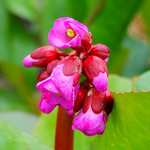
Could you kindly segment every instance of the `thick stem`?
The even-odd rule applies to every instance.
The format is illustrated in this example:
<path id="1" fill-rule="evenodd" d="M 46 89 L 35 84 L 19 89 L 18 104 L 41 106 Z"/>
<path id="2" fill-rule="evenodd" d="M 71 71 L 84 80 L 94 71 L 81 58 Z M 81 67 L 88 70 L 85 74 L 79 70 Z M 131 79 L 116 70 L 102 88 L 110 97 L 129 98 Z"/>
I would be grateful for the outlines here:
<path id="1" fill-rule="evenodd" d="M 57 117 L 56 133 L 55 140 L 55 150 L 73 150 L 73 132 L 71 128 L 73 118 L 72 116 L 68 116 L 68 114 L 60 107 L 59 106 Z"/>

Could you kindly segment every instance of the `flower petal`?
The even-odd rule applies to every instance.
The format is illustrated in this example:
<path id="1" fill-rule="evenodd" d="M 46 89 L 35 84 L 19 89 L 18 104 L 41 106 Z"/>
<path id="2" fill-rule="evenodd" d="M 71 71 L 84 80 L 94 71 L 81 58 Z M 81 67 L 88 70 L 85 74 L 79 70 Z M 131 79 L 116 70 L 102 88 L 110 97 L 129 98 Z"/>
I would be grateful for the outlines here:
<path id="1" fill-rule="evenodd" d="M 53 93 L 48 92 L 44 92 L 42 95 L 39 105 L 39 109 L 43 112 L 46 113 L 50 113 L 56 106 L 59 102 L 59 97 L 57 96 Z"/>
<path id="2" fill-rule="evenodd" d="M 102 134 L 104 132 L 106 121 L 106 117 L 104 113 L 102 112 L 98 114 L 94 113 L 90 107 L 86 113 L 83 113 L 82 111 L 74 118 L 72 128 L 74 130 L 79 130 L 85 134 L 89 136 L 95 135 L 98 134 Z"/>
<path id="3" fill-rule="evenodd" d="M 98 91 L 103 92 L 107 90 L 108 88 L 108 80 L 107 73 L 106 72 L 102 73 L 100 72 L 98 76 L 94 77 L 92 82 L 95 87 Z"/>
<path id="4" fill-rule="evenodd" d="M 23 65 L 26 67 L 32 67 L 34 62 L 36 62 L 38 61 L 34 59 L 29 55 L 27 55 L 23 60 Z"/>
<path id="5" fill-rule="evenodd" d="M 82 42 L 81 42 L 85 35 L 89 33 L 88 30 L 88 28 L 83 24 L 79 22 L 78 21 L 68 17 L 62 17 L 56 20 L 55 20 L 54 24 L 51 30 L 49 31 L 48 36 L 48 40 L 50 44 L 59 48 L 64 48 L 77 47 L 81 46 Z M 67 33 L 68 29 L 71 30 L 72 30 L 73 36 L 68 36 Z"/>

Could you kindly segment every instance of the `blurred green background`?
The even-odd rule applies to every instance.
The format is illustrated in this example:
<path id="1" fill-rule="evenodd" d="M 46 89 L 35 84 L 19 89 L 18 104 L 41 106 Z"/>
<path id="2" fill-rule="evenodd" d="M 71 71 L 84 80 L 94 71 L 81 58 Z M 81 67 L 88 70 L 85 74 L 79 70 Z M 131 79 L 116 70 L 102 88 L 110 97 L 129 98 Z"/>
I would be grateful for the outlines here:
<path id="1" fill-rule="evenodd" d="M 47 44 L 47 34 L 55 19 L 62 16 L 67 16 L 72 17 L 88 25 L 90 31 L 92 31 L 94 43 L 103 43 L 108 45 L 111 50 L 111 55 L 109 63 L 110 79 L 110 88 L 114 93 L 116 101 L 115 107 L 108 123 L 108 128 L 103 136 L 98 137 L 88 138 L 77 132 L 75 136 L 75 150 L 79 149 L 79 143 L 81 150 L 97 150 L 101 149 L 136 150 L 146 149 L 150 144 L 150 122 L 149 118 L 150 114 L 150 74 L 149 70 L 150 62 L 150 0 L 60 0 L 0 0 L 0 87 L 0 150 L 38 150 L 53 149 L 55 122 L 56 111 L 49 115 L 41 115 L 38 110 L 37 103 L 39 96 L 35 89 L 36 77 L 38 70 L 34 69 L 25 69 L 22 64 L 22 59 L 29 53 L 36 48 Z"/>

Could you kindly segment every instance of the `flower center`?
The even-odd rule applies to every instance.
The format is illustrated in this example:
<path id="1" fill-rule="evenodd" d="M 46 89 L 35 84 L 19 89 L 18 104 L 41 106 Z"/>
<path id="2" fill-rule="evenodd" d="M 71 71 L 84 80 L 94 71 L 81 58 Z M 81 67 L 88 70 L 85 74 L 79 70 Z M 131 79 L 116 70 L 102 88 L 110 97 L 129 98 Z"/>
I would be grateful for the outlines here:
<path id="1" fill-rule="evenodd" d="M 67 36 L 71 38 L 75 37 L 76 33 L 75 35 L 75 31 L 69 28 L 68 30 L 67 28 L 67 33 L 66 31 Z"/>

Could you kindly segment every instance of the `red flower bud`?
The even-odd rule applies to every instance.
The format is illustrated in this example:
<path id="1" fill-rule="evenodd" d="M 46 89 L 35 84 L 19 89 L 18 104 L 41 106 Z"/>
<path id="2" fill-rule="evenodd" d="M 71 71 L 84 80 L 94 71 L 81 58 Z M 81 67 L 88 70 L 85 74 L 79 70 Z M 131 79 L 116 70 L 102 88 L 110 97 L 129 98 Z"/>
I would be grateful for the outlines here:
<path id="1" fill-rule="evenodd" d="M 81 59 L 80 61 L 79 57 L 75 56 L 70 56 L 69 58 L 64 61 L 64 65 L 63 70 L 64 75 L 68 76 L 72 75 L 76 73 L 80 74 L 81 72 Z"/>
<path id="2" fill-rule="evenodd" d="M 109 49 L 106 45 L 102 44 L 95 44 L 97 45 L 92 45 L 92 47 L 90 53 L 93 55 L 100 57 L 102 59 L 107 61 L 107 60 L 109 56 Z"/>
<path id="3" fill-rule="evenodd" d="M 56 66 L 59 62 L 59 60 L 55 59 L 57 60 L 54 60 L 48 63 L 47 68 L 46 69 L 49 74 L 51 74 L 51 73 L 54 67 L 55 69 Z"/>
<path id="4" fill-rule="evenodd" d="M 24 66 L 29 67 L 46 67 L 48 63 L 52 61 L 52 60 L 59 59 L 61 55 L 62 56 L 63 56 L 67 55 L 62 52 L 58 51 L 58 49 L 52 46 L 48 45 L 46 46 L 45 46 L 35 49 L 31 54 L 31 55 L 26 56 L 23 61 Z"/>
<path id="5" fill-rule="evenodd" d="M 107 72 L 107 67 L 105 62 L 101 59 L 96 56 L 89 56 L 83 63 L 83 68 L 85 73 L 91 81 L 94 77 L 98 76 L 98 75 L 101 71 L 102 73 Z"/>
<path id="6" fill-rule="evenodd" d="M 37 80 L 40 81 L 41 81 L 49 77 L 49 73 L 48 72 L 44 70 L 45 71 L 40 72 L 37 77 Z"/>
<path id="7" fill-rule="evenodd" d="M 87 89 L 83 86 L 81 86 L 77 96 L 77 98 L 75 102 L 74 108 L 74 112 L 78 112 L 82 107 L 87 93 Z"/>
<path id="8" fill-rule="evenodd" d="M 43 58 L 48 59 L 52 60 L 50 59 L 54 59 L 58 56 L 59 52 L 58 54 L 58 49 L 52 46 L 48 45 L 44 46 L 43 46 L 34 50 L 31 54 L 31 57 L 34 59 L 42 59 Z"/>

